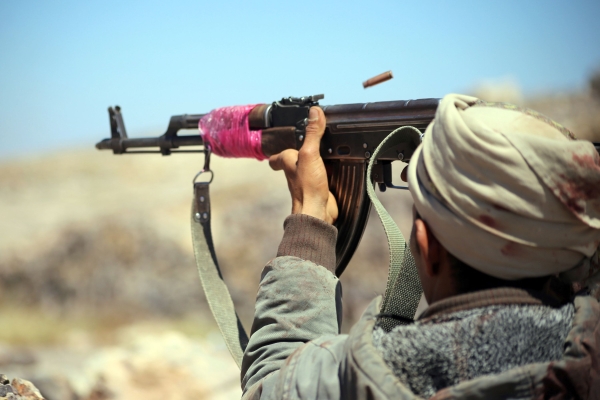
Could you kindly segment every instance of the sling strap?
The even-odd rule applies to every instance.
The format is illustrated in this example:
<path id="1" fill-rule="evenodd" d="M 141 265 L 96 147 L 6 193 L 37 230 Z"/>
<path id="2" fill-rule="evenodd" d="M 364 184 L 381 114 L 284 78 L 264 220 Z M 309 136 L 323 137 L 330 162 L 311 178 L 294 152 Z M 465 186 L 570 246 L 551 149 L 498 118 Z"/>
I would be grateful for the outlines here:
<path id="1" fill-rule="evenodd" d="M 244 351 L 248 343 L 248 336 L 243 327 L 236 312 L 230 293 L 223 279 L 218 263 L 212 238 L 210 221 L 211 217 L 209 189 L 209 182 L 196 182 L 194 186 L 194 200 L 192 204 L 191 223 L 192 240 L 195 258 L 203 290 L 212 313 L 223 336 L 226 344 L 235 362 L 240 368 Z"/>
<path id="2" fill-rule="evenodd" d="M 368 164 L 366 178 L 367 193 L 379 217 L 387 237 L 390 256 L 389 263 L 388 281 L 377 324 L 387 331 L 400 324 L 408 324 L 412 322 L 422 294 L 422 290 L 415 262 L 410 251 L 407 251 L 407 244 L 400 230 L 377 197 L 372 183 L 370 179 L 373 165 L 377 162 L 378 154 L 395 147 L 403 140 L 402 133 L 417 133 L 420 137 L 421 133 L 416 127 L 404 126 L 393 131 L 381 142 L 374 152 Z"/>

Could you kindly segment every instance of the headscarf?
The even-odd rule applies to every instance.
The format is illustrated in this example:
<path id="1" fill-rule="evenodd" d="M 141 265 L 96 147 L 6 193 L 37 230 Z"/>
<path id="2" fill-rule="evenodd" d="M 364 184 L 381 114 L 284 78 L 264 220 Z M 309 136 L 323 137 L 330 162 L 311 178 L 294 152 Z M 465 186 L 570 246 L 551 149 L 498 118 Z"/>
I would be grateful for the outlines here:
<path id="1" fill-rule="evenodd" d="M 497 278 L 511 280 L 560 274 L 569 282 L 589 282 L 598 275 L 598 248 L 600 244 L 600 157 L 591 142 L 576 140 L 570 131 L 537 112 L 502 103 L 488 103 L 473 97 L 451 94 L 440 101 L 435 118 L 425 132 L 422 144 L 412 157 L 408 171 L 408 181 L 416 208 L 440 243 L 453 255 L 475 269 Z"/>

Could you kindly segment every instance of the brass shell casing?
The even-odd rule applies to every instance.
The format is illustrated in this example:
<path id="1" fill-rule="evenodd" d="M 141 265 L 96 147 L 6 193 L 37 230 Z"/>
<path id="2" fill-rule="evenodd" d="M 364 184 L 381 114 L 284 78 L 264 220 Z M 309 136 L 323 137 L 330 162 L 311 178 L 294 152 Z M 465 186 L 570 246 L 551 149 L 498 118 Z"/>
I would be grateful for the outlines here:
<path id="1" fill-rule="evenodd" d="M 363 86 L 365 89 L 372 86 L 379 84 L 388 80 L 392 79 L 393 77 L 392 71 L 388 71 L 383 73 L 369 79 L 363 82 Z"/>

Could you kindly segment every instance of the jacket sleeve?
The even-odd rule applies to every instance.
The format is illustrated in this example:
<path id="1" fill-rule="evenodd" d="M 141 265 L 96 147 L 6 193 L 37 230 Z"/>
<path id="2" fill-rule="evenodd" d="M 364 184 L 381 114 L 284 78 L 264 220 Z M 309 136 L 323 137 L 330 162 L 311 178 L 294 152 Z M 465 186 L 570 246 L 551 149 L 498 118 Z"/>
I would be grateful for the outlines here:
<path id="1" fill-rule="evenodd" d="M 250 340 L 245 352 L 242 364 L 242 386 L 245 398 L 260 399 L 275 398 L 288 389 L 283 369 L 289 371 L 299 364 L 305 363 L 307 359 L 304 355 L 298 363 L 300 353 L 310 354 L 310 367 L 303 382 L 297 382 L 299 391 L 304 384 L 307 389 L 314 390 L 316 382 L 310 376 L 317 379 L 325 373 L 330 379 L 323 381 L 323 387 L 317 388 L 324 394 L 332 391 L 331 396 L 338 390 L 337 370 L 345 336 L 339 334 L 341 322 L 341 287 L 339 281 L 332 272 L 335 267 L 335 244 L 337 233 L 336 228 L 308 215 L 296 214 L 287 218 L 284 224 L 284 237 L 279 247 L 277 257 L 267 264 L 262 274 L 255 309 L 255 314 Z"/>

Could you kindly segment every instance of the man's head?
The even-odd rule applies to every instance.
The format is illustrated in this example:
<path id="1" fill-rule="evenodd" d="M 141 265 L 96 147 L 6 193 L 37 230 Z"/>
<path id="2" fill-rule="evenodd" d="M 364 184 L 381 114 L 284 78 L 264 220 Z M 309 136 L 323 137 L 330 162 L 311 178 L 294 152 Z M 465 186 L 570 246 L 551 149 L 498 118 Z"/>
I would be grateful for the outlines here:
<path id="1" fill-rule="evenodd" d="M 451 282 L 457 270 L 472 267 L 481 274 L 481 289 L 492 282 L 513 281 L 539 287 L 547 277 L 560 274 L 570 281 L 587 283 L 596 273 L 597 251 L 600 240 L 600 157 L 590 142 L 575 141 L 569 131 L 540 114 L 501 104 L 487 103 L 468 96 L 449 95 L 442 100 L 433 123 L 427 128 L 422 145 L 415 153 L 408 170 L 409 185 L 419 217 L 415 219 L 411 241 L 411 249 L 415 257 L 428 301 L 443 293 L 460 293 L 462 284 Z"/>
<path id="2" fill-rule="evenodd" d="M 556 296 L 560 299 L 568 299 L 572 294 L 571 288 L 550 276 L 546 276 L 513 280 L 506 280 L 494 277 L 471 267 L 453 255 L 439 242 L 420 215 L 415 210 L 410 241 L 410 249 L 415 261 L 426 299 L 430 303 L 452 296 L 481 290 L 502 287 L 511 287 L 529 290 L 546 291 Z"/>

